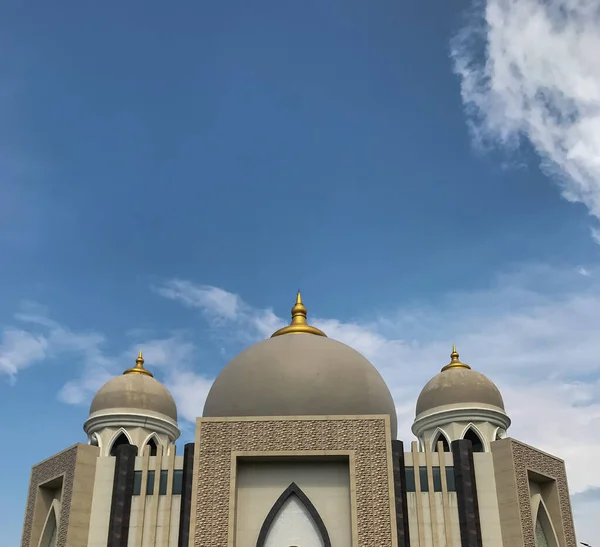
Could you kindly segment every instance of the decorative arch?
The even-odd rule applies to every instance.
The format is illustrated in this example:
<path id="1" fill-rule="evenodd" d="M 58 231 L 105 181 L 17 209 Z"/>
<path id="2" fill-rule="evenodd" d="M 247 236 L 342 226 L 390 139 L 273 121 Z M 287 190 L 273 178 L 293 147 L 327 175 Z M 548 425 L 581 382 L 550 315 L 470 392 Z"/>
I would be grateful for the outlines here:
<path id="1" fill-rule="evenodd" d="M 556 533 L 545 504 L 541 496 L 539 494 L 535 497 L 538 497 L 537 511 L 534 521 L 534 527 L 536 547 L 559 547 L 559 545 Z"/>
<path id="2" fill-rule="evenodd" d="M 102 449 L 102 441 L 99 435 L 95 432 L 90 436 L 89 440 L 89 444 L 92 446 L 96 446 Z"/>
<path id="3" fill-rule="evenodd" d="M 56 547 L 56 540 L 58 528 L 60 520 L 60 505 L 58 500 L 54 500 L 47 514 L 39 543 L 39 547 Z"/>
<path id="4" fill-rule="evenodd" d="M 322 519 L 316 508 L 307 496 L 298 486 L 295 482 L 292 482 L 275 502 L 266 517 L 261 527 L 256 545 L 256 547 L 266 547 L 266 542 L 273 525 L 276 521 L 277 517 L 284 508 L 286 502 L 290 502 L 294 497 L 304 506 L 313 522 L 322 541 L 323 547 L 331 547 L 331 543 L 328 532 Z"/>
<path id="5" fill-rule="evenodd" d="M 450 443 L 448 438 L 444 431 L 438 427 L 433 435 L 433 439 L 431 447 L 432 452 L 438 452 L 438 443 L 440 440 L 443 444 L 443 452 L 450 452 Z"/>
<path id="6" fill-rule="evenodd" d="M 506 438 L 506 431 L 499 427 L 497 427 L 494 434 L 494 440 L 501 440 L 505 438 Z"/>
<path id="7" fill-rule="evenodd" d="M 473 452 L 486 452 L 486 446 L 484 438 L 482 434 L 474 424 L 470 423 L 465 429 L 460 439 L 469 440 L 472 442 Z"/>
<path id="8" fill-rule="evenodd" d="M 147 438 L 144 442 L 142 450 L 143 455 L 146 445 L 150 447 L 150 456 L 156 456 L 158 451 L 159 446 L 163 446 L 160 440 L 156 434 L 152 432 Z"/>
<path id="9" fill-rule="evenodd" d="M 112 439 L 110 445 L 110 449 L 109 453 L 112 457 L 116 455 L 116 447 L 126 444 L 132 445 L 133 443 L 130 436 L 124 428 L 120 428 L 115 434 Z"/>

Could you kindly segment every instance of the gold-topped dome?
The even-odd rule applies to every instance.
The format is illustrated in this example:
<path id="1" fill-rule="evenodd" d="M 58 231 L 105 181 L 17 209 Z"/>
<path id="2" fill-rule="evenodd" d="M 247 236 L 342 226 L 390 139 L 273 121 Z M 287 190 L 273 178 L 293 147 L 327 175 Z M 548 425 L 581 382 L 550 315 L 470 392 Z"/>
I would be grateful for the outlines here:
<path id="1" fill-rule="evenodd" d="M 152 373 L 144 368 L 144 360 L 141 350 L 136 360 L 135 367 L 125 370 L 123 374 L 112 378 L 98 390 L 92 401 L 90 408 L 90 416 L 118 411 L 138 413 L 148 411 L 166 416 L 176 424 L 177 420 L 177 407 L 172 395 L 164 385 L 154 378 Z"/>
<path id="2" fill-rule="evenodd" d="M 248 417 L 389 415 L 392 439 L 397 437 L 397 419 L 395 405 L 390 391 L 376 368 L 362 355 L 348 346 L 327 336 L 321 331 L 306 323 L 306 309 L 298 292 L 295 306 L 292 310 L 292 324 L 274 333 L 271 337 L 261 341 L 243 351 L 231 360 L 217 376 L 207 396 L 202 417 Z M 315 334 L 309 336 L 297 334 Z"/>
<path id="3" fill-rule="evenodd" d="M 459 359 L 459 353 L 457 352 L 456 345 L 453 345 L 451 356 L 451 362 L 443 367 L 441 370 L 442 372 L 449 369 L 454 368 L 461 368 L 472 369 L 468 364 L 462 363 Z"/>
<path id="4" fill-rule="evenodd" d="M 124 371 L 123 374 L 143 374 L 152 377 L 154 376 L 151 372 L 144 368 L 144 360 L 143 356 L 142 351 L 139 351 L 138 357 L 136 358 L 136 362 L 135 366 Z"/>
<path id="5" fill-rule="evenodd" d="M 296 333 L 312 334 L 326 337 L 325 333 L 319 329 L 308 324 L 307 321 L 307 310 L 302 301 L 301 294 L 299 290 L 296 298 L 296 302 L 291 311 L 292 319 L 291 324 L 278 330 L 272 334 L 271 338 L 282 335 Z"/>
<path id="6" fill-rule="evenodd" d="M 468 365 L 460 361 L 456 346 L 453 346 L 450 363 L 444 366 L 439 373 L 428 382 L 419 395 L 416 406 L 416 413 L 417 417 L 426 413 L 434 412 L 438 409 L 450 405 L 482 406 L 484 408 L 494 408 L 504 412 L 504 403 L 500 392 L 493 382 L 482 374 L 474 370 Z"/>

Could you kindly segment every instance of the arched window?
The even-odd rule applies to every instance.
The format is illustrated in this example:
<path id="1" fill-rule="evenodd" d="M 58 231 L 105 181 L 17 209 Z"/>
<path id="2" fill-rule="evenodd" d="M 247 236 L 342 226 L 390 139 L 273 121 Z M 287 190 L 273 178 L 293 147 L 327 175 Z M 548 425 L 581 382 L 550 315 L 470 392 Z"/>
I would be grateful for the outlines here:
<path id="1" fill-rule="evenodd" d="M 292 483 L 277 500 L 271 509 L 262 525 L 257 542 L 255 547 L 278 547 L 283 545 L 292 547 L 298 545 L 309 547 L 331 547 L 331 542 L 323 521 L 312 502 L 296 484 Z"/>
<path id="2" fill-rule="evenodd" d="M 438 452 L 438 443 L 442 441 L 443 447 L 443 452 L 450 452 L 450 447 L 447 439 L 445 435 L 440 431 L 438 431 L 433 444 L 433 450 L 434 452 Z"/>
<path id="3" fill-rule="evenodd" d="M 150 456 L 156 456 L 157 454 L 157 444 L 154 437 L 152 437 L 147 441 L 147 446 L 150 447 Z"/>
<path id="4" fill-rule="evenodd" d="M 469 427 L 464 436 L 463 439 L 470 440 L 472 444 L 473 452 L 484 452 L 484 445 L 482 440 L 479 435 L 475 432 L 473 428 Z"/>
<path id="5" fill-rule="evenodd" d="M 112 456 L 116 456 L 116 451 L 118 447 L 122 445 L 126 445 L 130 444 L 128 439 L 126 435 L 122 432 L 115 440 L 111 448 L 110 455 Z"/>

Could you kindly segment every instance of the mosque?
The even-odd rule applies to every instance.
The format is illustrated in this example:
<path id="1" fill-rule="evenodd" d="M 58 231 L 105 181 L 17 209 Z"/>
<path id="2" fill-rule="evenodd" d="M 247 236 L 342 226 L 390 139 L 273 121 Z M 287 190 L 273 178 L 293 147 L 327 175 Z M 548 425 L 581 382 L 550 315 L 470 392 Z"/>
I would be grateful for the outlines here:
<path id="1" fill-rule="evenodd" d="M 417 440 L 406 447 L 397 437 L 397 417 L 391 393 L 379 373 L 364 356 L 308 324 L 306 309 L 298 293 L 290 325 L 239 354 L 219 373 L 206 399 L 202 417 L 197 418 L 194 440 L 178 455 L 175 443 L 179 436 L 176 403 L 167 389 L 145 367 L 141 352 L 132 368 L 107 382 L 96 394 L 83 427 L 88 439 L 32 466 L 21 547 L 577 547 L 564 461 L 508 436 L 510 422 L 499 390 L 487 377 L 461 362 L 454 347 L 449 363 L 424 386 L 418 398 L 412 430 Z"/>

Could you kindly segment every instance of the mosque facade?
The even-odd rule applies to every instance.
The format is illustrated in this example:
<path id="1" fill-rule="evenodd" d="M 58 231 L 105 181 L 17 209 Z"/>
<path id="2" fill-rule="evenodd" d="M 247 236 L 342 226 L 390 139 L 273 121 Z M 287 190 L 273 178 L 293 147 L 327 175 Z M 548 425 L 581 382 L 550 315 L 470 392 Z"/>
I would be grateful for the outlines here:
<path id="1" fill-rule="evenodd" d="M 134 366 L 105 384 L 94 397 L 84 429 L 88 439 L 32 466 L 21 547 L 577 547 L 564 461 L 507 435 L 511 422 L 498 389 L 488 378 L 461 362 L 455 347 L 448 364 L 425 385 L 417 400 L 413 432 L 417 440 L 406 446 L 397 437 L 397 419 L 394 401 L 382 377 L 365 357 L 307 323 L 307 311 L 298 293 L 290 325 L 239 354 L 218 375 L 208 395 L 202 417 L 197 418 L 194 442 L 186 444 L 181 455 L 174 444 L 180 435 L 175 401 L 167 389 L 145 367 L 141 351 Z"/>

